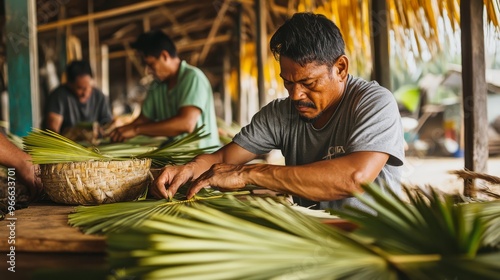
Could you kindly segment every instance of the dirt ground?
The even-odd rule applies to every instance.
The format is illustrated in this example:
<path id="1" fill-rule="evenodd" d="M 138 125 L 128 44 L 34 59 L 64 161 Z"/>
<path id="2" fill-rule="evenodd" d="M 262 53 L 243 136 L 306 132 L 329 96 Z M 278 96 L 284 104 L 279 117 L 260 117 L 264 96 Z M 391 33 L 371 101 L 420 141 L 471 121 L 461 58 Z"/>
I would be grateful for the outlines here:
<path id="1" fill-rule="evenodd" d="M 402 178 L 402 182 L 406 184 L 421 186 L 430 185 L 443 191 L 450 193 L 458 191 L 463 192 L 463 180 L 457 176 L 448 173 L 448 171 L 455 170 L 464 170 L 464 158 L 458 158 L 449 157 L 443 158 L 428 158 L 406 157 L 405 167 Z M 500 157 L 492 157 L 488 159 L 487 174 L 500 177 Z M 495 190 L 497 190 L 496 186 L 493 186 Z"/>

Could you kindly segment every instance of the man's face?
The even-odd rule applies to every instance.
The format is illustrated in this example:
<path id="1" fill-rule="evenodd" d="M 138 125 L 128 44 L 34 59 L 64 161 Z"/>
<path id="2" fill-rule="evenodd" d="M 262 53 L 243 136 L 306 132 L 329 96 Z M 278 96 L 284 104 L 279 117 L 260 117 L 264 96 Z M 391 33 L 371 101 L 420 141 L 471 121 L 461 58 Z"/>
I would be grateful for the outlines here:
<path id="1" fill-rule="evenodd" d="M 157 58 L 153 56 L 145 56 L 144 59 L 144 63 L 146 64 L 147 72 L 148 74 L 152 74 L 157 81 L 164 81 L 170 78 L 173 74 L 167 66 L 168 66 L 168 59 L 170 59 L 170 57 L 163 52 L 162 53 L 158 58 Z"/>
<path id="2" fill-rule="evenodd" d="M 284 84 L 295 107 L 302 119 L 309 122 L 313 122 L 321 118 L 329 119 L 333 112 L 332 110 L 328 110 L 341 99 L 344 87 L 344 83 L 340 82 L 339 72 L 335 65 L 331 69 L 326 65 L 320 65 L 316 63 L 309 63 L 303 66 L 295 62 L 291 59 L 287 57 L 280 57 L 280 63 L 281 71 L 280 76 L 284 79 Z"/>
<path id="3" fill-rule="evenodd" d="M 92 76 L 88 75 L 77 76 L 74 82 L 69 84 L 73 92 L 81 103 L 86 103 L 89 99 L 92 93 L 93 81 Z"/>

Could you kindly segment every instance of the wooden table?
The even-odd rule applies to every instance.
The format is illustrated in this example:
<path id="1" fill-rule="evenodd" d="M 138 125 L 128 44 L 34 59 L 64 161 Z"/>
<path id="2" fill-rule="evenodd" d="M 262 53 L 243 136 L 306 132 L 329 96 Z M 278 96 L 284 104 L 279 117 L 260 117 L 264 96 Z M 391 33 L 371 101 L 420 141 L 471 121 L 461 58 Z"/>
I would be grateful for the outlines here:
<path id="1" fill-rule="evenodd" d="M 49 202 L 33 204 L 24 209 L 16 210 L 12 216 L 7 215 L 7 219 L 0 221 L 0 279 L 37 279 L 37 275 L 45 271 L 63 268 L 74 270 L 102 270 L 106 268 L 105 240 L 103 236 L 85 235 L 77 229 L 68 225 L 68 214 L 73 211 L 74 207 L 55 204 Z M 15 246 L 15 274 L 7 270 L 11 266 L 7 262 L 12 254 L 11 246 Z M 12 234 L 14 240 L 16 244 L 9 244 L 9 238 Z M 10 223 L 15 221 L 15 230 L 11 232 Z M 12 217 L 17 220 L 6 220 Z"/>
<path id="2" fill-rule="evenodd" d="M 74 206 L 59 205 L 50 202 L 42 204 L 40 203 L 31 205 L 27 208 L 14 211 L 15 223 L 15 252 L 41 252 L 64 253 L 105 253 L 105 240 L 103 236 L 85 235 L 78 229 L 68 225 L 68 214 L 73 211 Z M 10 245 L 7 237 L 11 235 L 9 224 L 13 221 L 8 220 L 11 216 L 7 215 L 7 219 L 0 221 L 0 251 L 4 252 L 10 250 Z"/>

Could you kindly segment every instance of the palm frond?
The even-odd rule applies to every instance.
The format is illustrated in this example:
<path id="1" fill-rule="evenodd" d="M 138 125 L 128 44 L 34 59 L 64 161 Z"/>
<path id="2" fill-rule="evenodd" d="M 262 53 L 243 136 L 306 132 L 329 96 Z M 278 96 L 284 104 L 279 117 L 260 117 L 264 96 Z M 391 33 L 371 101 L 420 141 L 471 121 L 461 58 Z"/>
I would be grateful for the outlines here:
<path id="1" fill-rule="evenodd" d="M 38 164 L 54 163 L 73 162 L 77 162 L 91 160 L 109 160 L 114 158 L 98 153 L 92 149 L 86 148 L 79 144 L 59 134 L 49 130 L 41 130 L 36 128 L 28 134 L 23 140 L 24 148 L 32 157 L 33 163 Z"/>
<path id="2" fill-rule="evenodd" d="M 179 279 L 344 279 L 450 279 L 461 277 L 468 279 L 497 279 L 500 272 L 500 252 L 497 246 L 499 221 L 498 203 L 474 203 L 454 205 L 449 198 L 431 192 L 427 194 L 422 192 L 410 196 L 411 206 L 393 193 L 383 193 L 379 187 L 374 185 L 362 186 L 373 200 L 357 196 L 379 214 L 352 209 L 348 212 L 336 213 L 359 224 L 360 231 L 348 233 L 325 226 L 315 219 L 293 210 L 290 206 L 270 199 L 250 198 L 237 204 L 193 204 L 189 207 L 179 207 L 177 215 L 154 215 L 129 231 L 108 235 L 110 264 L 117 272 L 116 278 L 137 277 L 144 279 L 174 278 Z"/>
<path id="3" fill-rule="evenodd" d="M 394 194 L 388 195 L 383 195 L 380 188 L 373 186 L 366 188 L 366 192 L 373 197 L 373 202 L 362 196 L 358 197 L 379 214 L 367 213 L 350 207 L 353 214 L 332 211 L 334 213 L 363 225 L 360 234 L 366 234 L 376 239 L 376 245 L 395 253 L 406 254 L 465 254 L 472 257 L 476 255 L 478 250 L 485 245 L 483 238 L 486 230 L 492 226 L 492 221 L 498 222 L 500 218 L 500 201 L 491 203 L 489 212 L 462 206 L 456 206 L 450 196 L 441 198 L 437 192 L 431 189 L 430 195 L 422 192 L 412 193 L 406 188 L 411 203 L 405 203 Z M 432 242 L 428 239 L 432 236 Z M 496 239 L 492 238 L 490 243 Z M 490 222 L 486 222 L 487 217 Z M 394 237 L 389 239 L 389 235 Z M 395 230 L 398 234 L 394 235 Z"/>
<path id="4" fill-rule="evenodd" d="M 80 206 L 76 207 L 75 212 L 68 215 L 68 223 L 74 227 L 78 227 L 87 234 L 104 233 L 122 231 L 139 225 L 147 219 L 156 214 L 163 214 L 173 216 L 179 215 L 181 207 L 188 206 L 198 203 L 213 203 L 215 207 L 223 202 L 219 201 L 228 195 L 235 194 L 248 194 L 247 190 L 243 192 L 222 193 L 213 189 L 203 189 L 193 198 L 187 201 L 182 193 L 188 188 L 185 186 L 169 201 L 164 199 L 160 200 L 147 200 L 106 204 L 95 206 Z"/>
<path id="5" fill-rule="evenodd" d="M 35 129 L 26 136 L 23 140 L 24 148 L 32 157 L 35 164 L 59 163 L 70 162 L 77 162 L 93 160 L 127 160 L 135 158 L 151 158 L 154 166 L 163 166 L 167 164 L 183 164 L 190 160 L 199 154 L 211 151 L 217 147 L 210 147 L 202 149 L 197 148 L 197 142 L 209 135 L 203 132 L 203 126 L 190 133 L 174 141 L 155 147 L 148 145 L 142 146 L 129 143 L 120 143 L 110 144 L 94 147 L 86 147 L 50 130 L 45 130 Z"/>
<path id="6" fill-rule="evenodd" d="M 247 202 L 246 213 L 238 211 L 238 215 L 199 204 L 179 209 L 182 215 L 178 216 L 156 215 L 144 222 L 141 227 L 129 232 L 109 235 L 108 239 L 110 265 L 118 270 L 121 277 L 137 276 L 143 279 L 296 279 L 304 278 L 311 279 L 337 279 L 357 275 L 369 279 L 395 279 L 395 272 L 389 269 L 386 261 L 362 244 L 338 231 L 273 200 L 256 198 Z M 253 216 L 275 226 L 269 227 L 239 217 L 237 215 Z"/>
<path id="7" fill-rule="evenodd" d="M 164 166 L 168 164 L 182 164 L 188 162 L 197 155 L 213 151 L 217 148 L 217 146 L 202 148 L 198 148 L 197 145 L 198 141 L 208 136 L 210 134 L 203 131 L 204 125 L 201 126 L 185 136 L 177 139 L 171 142 L 167 142 L 158 147 L 159 148 L 136 156 L 139 158 L 151 158 L 156 166 Z"/>

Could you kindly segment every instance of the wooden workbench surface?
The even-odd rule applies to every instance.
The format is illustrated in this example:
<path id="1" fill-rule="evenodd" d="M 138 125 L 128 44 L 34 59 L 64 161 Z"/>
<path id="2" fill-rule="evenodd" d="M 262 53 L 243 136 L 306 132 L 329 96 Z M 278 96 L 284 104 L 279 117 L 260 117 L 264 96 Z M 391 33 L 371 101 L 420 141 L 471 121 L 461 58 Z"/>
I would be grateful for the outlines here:
<path id="1" fill-rule="evenodd" d="M 33 204 L 26 208 L 15 211 L 15 230 L 14 234 L 15 244 L 9 244 L 9 237 L 12 233 L 9 226 L 12 221 L 7 219 L 12 218 L 8 214 L 6 219 L 0 222 L 0 252 L 9 252 L 10 246 L 15 245 L 15 252 L 46 253 L 104 253 L 106 249 L 105 239 L 103 236 L 83 234 L 79 229 L 72 227 L 67 224 L 68 220 L 68 214 L 74 210 L 75 206 L 69 206 L 48 202 Z M 349 231 L 353 230 L 356 227 L 351 223 L 341 219 L 334 219 L 330 220 L 324 220 L 323 223 Z"/>
<path id="2" fill-rule="evenodd" d="M 74 206 L 60 205 L 48 202 L 33 204 L 26 208 L 14 211 L 14 216 L 7 215 L 7 219 L 0 221 L 0 251 L 5 252 L 10 250 L 10 246 L 15 245 L 15 252 L 44 252 L 71 253 L 75 252 L 82 253 L 101 253 L 105 252 L 105 240 L 103 236 L 85 235 L 77 229 L 68 225 L 68 214 L 73 211 Z M 13 233 L 9 227 L 10 223 L 15 221 L 15 230 Z M 9 237 L 14 235 L 15 244 L 9 244 Z M 8 219 L 13 217 L 17 219 L 14 221 Z"/>

